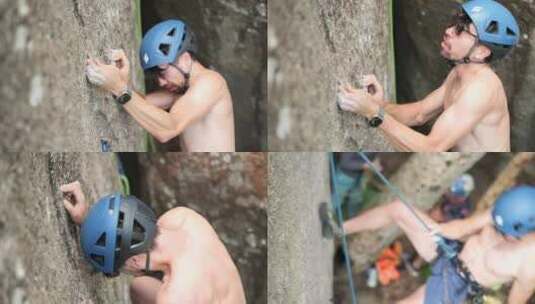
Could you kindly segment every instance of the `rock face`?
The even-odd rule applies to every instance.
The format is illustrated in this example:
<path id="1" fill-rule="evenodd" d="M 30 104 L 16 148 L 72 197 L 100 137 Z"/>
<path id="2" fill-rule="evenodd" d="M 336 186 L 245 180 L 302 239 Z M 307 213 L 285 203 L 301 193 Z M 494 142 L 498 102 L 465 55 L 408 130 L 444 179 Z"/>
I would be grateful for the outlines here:
<path id="1" fill-rule="evenodd" d="M 119 182 L 111 156 L 104 154 L 7 154 L 0 155 L 0 174 L 3 180 L 0 187 L 0 257 L 0 303 L 56 303 L 60 304 L 81 303 L 130 303 L 126 277 L 122 276 L 112 279 L 107 279 L 101 274 L 94 272 L 83 257 L 79 243 L 78 230 L 63 207 L 59 185 L 76 180 L 80 180 L 88 202 L 92 203 L 101 196 L 119 190 Z"/>
<path id="2" fill-rule="evenodd" d="M 268 242 L 268 293 L 269 303 L 331 303 L 333 292 L 333 261 L 334 241 L 322 237 L 322 231 L 318 211 L 321 202 L 330 202 L 329 183 L 329 174 L 327 153 L 296 153 L 269 153 L 268 188 L 269 203 Z"/>
<path id="3" fill-rule="evenodd" d="M 193 153 L 153 153 L 151 154 L 140 154 L 138 159 L 140 175 L 137 179 L 140 186 L 136 195 L 151 203 L 158 215 L 173 207 L 184 206 L 194 209 L 206 218 L 210 222 L 229 251 L 240 272 L 248 303 L 266 303 L 267 243 L 267 220 L 266 216 L 267 200 L 267 190 L 266 153 L 225 153 L 215 154 Z"/>
<path id="4" fill-rule="evenodd" d="M 136 32 L 137 15 L 134 1 L 42 1 L 19 0 L 15 1 L 0 1 L 1 25 L 5 30 L 0 34 L 0 70 L 4 76 L 0 84 L 0 151 L 101 151 L 100 139 L 108 140 L 112 150 L 129 151 L 139 151 L 143 149 L 143 132 L 131 117 L 114 102 L 110 95 L 89 84 L 84 75 L 86 56 L 102 56 L 106 48 L 123 48 L 129 58 L 137 58 L 138 36 Z M 140 69 L 137 60 L 131 60 L 131 78 L 135 87 L 143 89 L 143 79 L 133 72 Z"/>
<path id="5" fill-rule="evenodd" d="M 196 34 L 199 44 L 199 55 L 204 63 L 222 74 L 226 80 L 233 98 L 236 135 L 236 147 L 238 151 L 256 151 L 267 150 L 267 107 L 266 66 L 267 48 L 266 44 L 267 30 L 267 15 L 266 0 L 187 0 L 183 1 L 164 0 L 160 1 L 142 1 L 143 26 L 144 31 L 163 19 L 178 18 L 185 20 L 191 27 Z"/>
<path id="6" fill-rule="evenodd" d="M 396 23 L 396 48 L 398 88 L 398 101 L 412 101 L 419 100 L 441 85 L 450 69 L 440 54 L 440 42 L 451 15 L 458 6 L 459 1 L 450 0 L 446 1 L 402 0 L 395 1 Z M 503 81 L 508 98 L 512 126 L 511 133 L 512 147 L 513 151 L 533 151 L 535 147 L 535 141 L 533 137 L 535 110 L 533 106 L 533 93 L 535 86 L 535 41 L 533 37 L 535 33 L 535 3 L 529 0 L 500 1 L 507 6 L 517 18 L 520 24 L 522 35 L 520 44 L 510 55 L 500 62 L 494 65 L 495 70 Z"/>
<path id="7" fill-rule="evenodd" d="M 370 130 L 364 120 L 352 114 L 340 112 L 336 104 L 337 82 L 349 82 L 355 86 L 359 85 L 361 76 L 367 74 L 375 74 L 383 85 L 390 100 L 395 99 L 395 78 L 391 26 L 391 0 L 352 0 L 348 1 L 322 0 L 311 1 L 303 0 L 286 1 L 282 0 L 269 0 L 268 50 L 268 92 L 270 100 L 268 112 L 269 130 L 268 140 L 270 150 L 279 151 L 302 150 L 345 151 L 361 149 L 373 151 L 392 151 L 379 132 Z"/>

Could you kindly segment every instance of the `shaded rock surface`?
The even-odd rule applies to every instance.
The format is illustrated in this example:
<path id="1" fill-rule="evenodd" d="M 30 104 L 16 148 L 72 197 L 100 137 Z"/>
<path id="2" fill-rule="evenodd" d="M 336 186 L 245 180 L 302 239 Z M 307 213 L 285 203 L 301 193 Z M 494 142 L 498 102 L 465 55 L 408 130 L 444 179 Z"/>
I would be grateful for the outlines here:
<path id="1" fill-rule="evenodd" d="M 110 154 L 8 154 L 0 155 L 0 174 L 3 180 L 0 186 L 0 271 L 0 303 L 56 303 L 60 304 L 75 303 L 130 303 L 128 289 L 127 279 L 124 275 L 113 279 L 106 279 L 101 273 L 95 273 L 83 257 L 79 243 L 79 233 L 63 206 L 59 185 L 76 180 L 80 180 L 87 199 L 91 204 L 102 195 L 119 190 L 119 180 Z"/>
<path id="2" fill-rule="evenodd" d="M 199 43 L 199 54 L 202 62 L 222 74 L 226 80 L 233 98 L 236 136 L 236 151 L 258 151 L 267 150 L 267 93 L 266 66 L 267 48 L 266 44 L 267 30 L 267 13 L 266 0 L 197 0 L 175 1 L 171 0 L 153 1 L 143 0 L 142 4 L 143 24 L 144 32 L 159 21 L 170 18 L 179 18 L 186 21 L 191 27 L 195 33 Z"/>
<path id="3" fill-rule="evenodd" d="M 450 19 L 461 1 L 448 0 L 444 1 L 400 0 L 395 2 L 395 24 L 398 101 L 415 101 L 423 98 L 441 85 L 450 69 L 440 54 L 440 45 L 444 31 Z M 500 62 L 494 65 L 495 70 L 504 84 L 508 99 L 512 126 L 511 133 L 512 151 L 533 151 L 535 147 L 535 141 L 532 136 L 535 129 L 535 107 L 533 107 L 533 93 L 535 89 L 535 52 L 533 48 L 535 44 L 535 3 L 531 0 L 510 0 L 500 2 L 507 6 L 518 19 L 522 34 L 520 44 L 510 55 Z"/>
<path id="4" fill-rule="evenodd" d="M 215 154 L 195 153 L 153 153 L 151 154 L 140 154 L 138 158 L 140 174 L 138 178 L 139 187 L 137 195 L 151 204 L 159 215 L 174 207 L 185 206 L 194 209 L 206 218 L 214 228 L 229 251 L 240 272 L 248 303 L 266 303 L 267 283 L 266 279 L 267 265 L 267 220 L 266 216 L 267 200 L 267 190 L 266 153 L 219 153 Z"/>
<path id="5" fill-rule="evenodd" d="M 348 113 L 342 113 L 336 106 L 336 94 L 338 82 L 349 82 L 355 86 L 359 85 L 361 76 L 367 74 L 375 74 L 385 88 L 386 94 L 391 100 L 395 99 L 395 76 L 392 47 L 391 22 L 391 0 L 353 0 L 349 1 L 321 0 L 310 1 L 304 0 L 287 1 L 281 0 L 273 0 L 269 2 L 268 49 L 268 92 L 270 100 L 268 111 L 269 128 L 268 133 L 269 149 L 275 151 L 311 150 L 334 151 L 347 151 L 361 149 L 372 151 L 391 151 L 392 149 L 379 132 L 368 128 L 364 119 Z"/>
<path id="6" fill-rule="evenodd" d="M 129 58 L 137 58 L 138 37 L 136 33 L 136 14 L 135 1 L 47 1 L 19 0 L 15 1 L 0 1 L 1 26 L 4 30 L 0 34 L 0 70 L 3 76 L 0 85 L 0 151 L 101 151 L 100 139 L 110 142 L 112 150 L 127 151 L 139 151 L 143 149 L 143 132 L 133 119 L 113 101 L 110 95 L 89 84 L 85 77 L 84 72 L 87 56 L 102 56 L 106 48 L 123 48 Z M 138 60 L 131 60 L 131 78 L 136 88 L 143 88 L 143 79 L 133 71 L 139 70 Z"/>

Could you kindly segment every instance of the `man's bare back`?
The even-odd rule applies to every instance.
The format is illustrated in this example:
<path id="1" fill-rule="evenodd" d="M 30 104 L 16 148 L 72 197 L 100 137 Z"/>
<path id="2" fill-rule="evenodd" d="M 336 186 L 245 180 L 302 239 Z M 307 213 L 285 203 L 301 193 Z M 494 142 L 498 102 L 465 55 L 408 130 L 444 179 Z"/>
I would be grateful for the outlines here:
<path id="1" fill-rule="evenodd" d="M 160 235 L 156 237 L 165 240 L 175 239 L 181 241 L 173 251 L 169 250 L 168 254 L 170 262 L 168 272 L 164 271 L 164 275 L 162 283 L 158 290 L 156 303 L 217 303 L 226 304 L 245 303 L 245 297 L 239 273 L 227 250 L 209 223 L 201 216 L 192 210 L 185 208 L 174 208 L 162 215 L 157 223 Z"/>
<path id="2" fill-rule="evenodd" d="M 488 105 L 483 109 L 485 112 L 470 132 L 460 139 L 452 150 L 462 152 L 471 152 L 486 151 L 505 152 L 510 151 L 510 121 L 506 95 L 501 81 L 490 67 L 486 67 L 476 73 L 463 76 L 459 75 L 457 68 L 453 69 L 445 82 L 444 111 L 447 111 L 465 93 L 465 89 L 475 82 L 482 82 L 486 84 L 488 89 L 491 93 L 490 98 L 484 101 Z M 457 119 L 464 119 L 460 115 Z"/>

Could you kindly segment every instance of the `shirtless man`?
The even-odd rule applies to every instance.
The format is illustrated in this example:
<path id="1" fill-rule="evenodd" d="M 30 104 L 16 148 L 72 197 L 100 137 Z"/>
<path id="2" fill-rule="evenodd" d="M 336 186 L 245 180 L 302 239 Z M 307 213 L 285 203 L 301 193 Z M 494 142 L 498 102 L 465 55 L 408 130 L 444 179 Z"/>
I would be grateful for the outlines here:
<path id="1" fill-rule="evenodd" d="M 104 197 L 89 210 L 79 182 L 75 182 L 59 187 L 70 198 L 64 200 L 64 205 L 74 222 L 81 226 L 80 237 L 83 251 L 87 259 L 95 268 L 109 276 L 118 275 L 120 270 L 135 275 L 130 287 L 130 294 L 133 303 L 147 303 L 170 304 L 178 303 L 199 304 L 219 303 L 224 304 L 244 304 L 246 300 L 239 273 L 228 252 L 209 223 L 201 216 L 191 209 L 180 207 L 169 210 L 156 221 L 156 216 L 150 208 L 132 196 L 126 197 L 117 194 Z M 148 275 L 163 272 L 163 280 Z M 104 256 L 99 264 L 98 259 L 92 260 L 95 254 Z M 124 215 L 110 215 L 114 210 L 120 210 Z M 112 242 L 115 246 L 107 246 L 107 242 Z M 101 236 L 107 233 L 103 241 Z"/>
<path id="2" fill-rule="evenodd" d="M 535 198 L 535 186 L 520 186 L 507 191 L 499 197 L 492 209 L 465 219 L 438 224 L 421 211 L 415 210 L 419 217 L 437 233 L 447 238 L 449 243 L 457 245 L 461 248 L 457 259 L 448 259 L 439 249 L 434 239 L 434 234 L 426 233 L 421 224 L 402 202 L 396 201 L 370 210 L 344 223 L 344 229 L 346 234 L 378 229 L 393 224 L 398 225 L 406 234 L 421 257 L 433 263 L 432 272 L 426 283 L 412 294 L 397 303 L 423 303 L 428 304 L 463 303 L 469 295 L 469 289 L 475 291 L 500 285 L 509 282 L 513 282 L 507 302 L 513 304 L 527 303 L 535 288 L 535 267 L 531 267 L 535 262 Z M 465 240 L 464 245 L 456 240 Z M 471 284 L 466 278 L 471 278 Z"/>
<path id="3" fill-rule="evenodd" d="M 383 89 L 373 74 L 363 77 L 362 85 L 372 90 L 357 90 L 348 85 L 341 86 L 338 101 L 340 109 L 367 117 L 370 127 L 379 127 L 397 150 L 420 152 L 439 152 L 448 151 L 475 152 L 479 151 L 494 152 L 503 152 L 510 151 L 510 121 L 506 95 L 501 81 L 487 63 L 503 58 L 512 47 L 518 43 L 520 31 L 515 18 L 505 7 L 492 0 L 471 0 L 462 5 L 462 9 L 451 26 L 446 29 L 441 46 L 441 55 L 455 66 L 451 71 L 442 86 L 421 101 L 398 105 L 385 101 Z M 423 124 L 438 116 L 429 135 L 424 135 L 409 128 Z"/>
<path id="4" fill-rule="evenodd" d="M 109 50 L 107 55 L 112 64 L 106 64 L 97 59 L 87 59 L 86 74 L 90 82 L 112 93 L 116 101 L 146 130 L 161 142 L 166 142 L 180 135 L 181 148 L 185 152 L 235 152 L 235 140 L 232 98 L 225 80 L 220 74 L 203 66 L 194 56 L 197 49 L 195 37 L 188 27 L 181 20 L 167 20 L 156 25 L 149 30 L 143 39 L 140 50 L 140 58 L 143 69 L 153 74 L 157 79 L 159 85 L 162 89 L 144 96 L 132 90 L 129 78 L 129 62 L 123 50 Z"/>

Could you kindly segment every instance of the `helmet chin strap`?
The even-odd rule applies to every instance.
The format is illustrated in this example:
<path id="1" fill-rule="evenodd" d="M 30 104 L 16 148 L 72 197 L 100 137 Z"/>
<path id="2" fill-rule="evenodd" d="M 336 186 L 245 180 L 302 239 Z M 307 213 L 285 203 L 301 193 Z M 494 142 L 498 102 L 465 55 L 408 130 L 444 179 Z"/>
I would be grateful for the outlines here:
<path id="1" fill-rule="evenodd" d="M 147 273 L 151 272 L 150 271 L 150 252 L 147 251 L 146 256 L 147 254 L 146 261 L 145 270 L 143 270 Z"/>
<path id="2" fill-rule="evenodd" d="M 475 50 L 476 48 L 479 44 L 479 40 L 477 38 L 473 45 L 470 49 L 465 57 L 461 60 L 449 60 L 447 61 L 451 64 L 449 65 L 455 66 L 461 64 L 467 64 L 471 63 L 480 64 L 484 64 L 487 62 L 481 61 L 475 61 L 470 59 L 470 57 Z"/>

